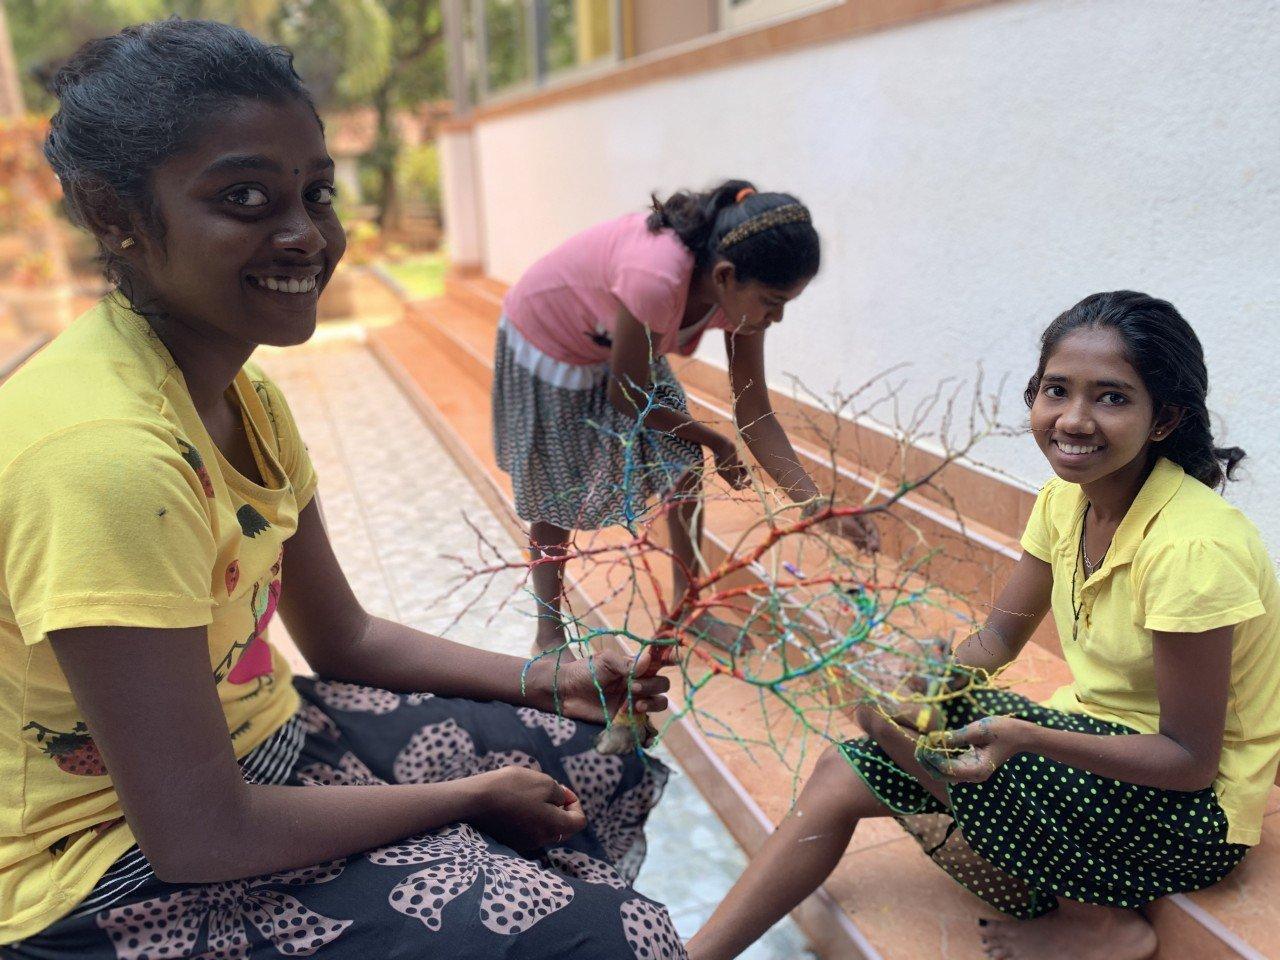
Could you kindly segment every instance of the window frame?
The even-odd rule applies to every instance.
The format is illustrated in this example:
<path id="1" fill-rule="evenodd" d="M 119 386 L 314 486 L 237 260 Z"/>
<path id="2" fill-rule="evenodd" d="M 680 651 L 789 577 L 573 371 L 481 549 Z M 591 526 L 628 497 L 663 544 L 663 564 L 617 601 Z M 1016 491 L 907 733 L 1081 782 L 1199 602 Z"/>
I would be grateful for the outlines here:
<path id="1" fill-rule="evenodd" d="M 531 69 L 527 78 L 494 89 L 489 84 L 489 40 L 486 17 L 487 0 L 469 0 L 474 51 L 475 106 L 480 109 L 522 99 L 531 95 L 563 86 L 569 87 L 594 77 L 607 74 L 625 65 L 663 58 L 668 55 L 712 44 L 737 35 L 751 33 L 847 4 L 853 0 L 795 0 L 796 9 L 726 28 L 724 13 L 730 0 L 717 0 L 716 26 L 704 35 L 638 56 L 630 56 L 625 49 L 626 23 L 629 0 L 608 0 L 611 8 L 613 52 L 589 63 L 551 70 L 547 61 L 549 0 L 516 0 L 524 7 L 525 33 L 529 43 L 528 56 Z"/>
<path id="2" fill-rule="evenodd" d="M 766 28 L 773 25 L 821 11 L 829 7 L 838 6 L 850 0 L 775 0 L 775 2 L 792 4 L 791 8 L 772 13 L 731 26 L 727 26 L 731 16 L 731 9 L 735 2 L 749 4 L 768 1 L 766 0 L 718 0 L 717 11 L 717 28 L 710 36 L 719 37 L 752 30 Z"/>

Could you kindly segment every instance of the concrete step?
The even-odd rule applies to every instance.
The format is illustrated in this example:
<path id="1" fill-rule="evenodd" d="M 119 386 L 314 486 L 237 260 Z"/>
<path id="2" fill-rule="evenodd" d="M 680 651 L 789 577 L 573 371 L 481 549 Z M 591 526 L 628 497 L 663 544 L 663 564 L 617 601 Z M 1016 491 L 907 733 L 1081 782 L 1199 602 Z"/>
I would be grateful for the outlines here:
<path id="1" fill-rule="evenodd" d="M 829 957 L 980 957 L 973 920 L 989 910 L 943 875 L 893 823 L 887 822 L 863 825 L 823 894 L 806 903 L 796 917 Z M 489 441 L 488 394 L 500 293 L 492 281 L 450 279 L 446 298 L 415 304 L 404 324 L 371 333 L 371 347 L 400 381 L 477 484 L 511 519 L 509 482 L 493 463 Z M 1161 900 L 1149 910 L 1162 942 L 1160 957 L 1266 957 L 1280 918 L 1274 906 L 1280 881 L 1276 831 L 1280 829 L 1280 791 L 1276 791 L 1264 829 L 1265 839 L 1231 879 L 1211 890 Z M 755 850 L 792 801 L 795 766 L 807 774 L 807 764 L 784 750 L 783 758 L 746 750 L 716 729 L 700 730 L 687 720 L 668 731 L 668 744 L 748 853 Z M 716 677 L 698 693 L 699 703 L 747 739 L 762 738 L 772 708 L 761 709 L 758 699 L 742 697 L 742 684 Z M 1015 689 L 1040 700 L 1070 677 L 1055 642 L 1031 645 L 1007 676 Z M 709 501 L 708 556 L 714 562 L 752 522 L 748 505 Z M 610 587 L 595 575 L 575 584 L 575 594 L 582 603 L 600 603 L 600 622 L 624 615 L 606 600 Z M 690 389 L 691 404 L 701 404 L 703 413 L 716 414 L 716 399 Z M 856 729 L 851 720 L 833 715 L 834 728 L 849 736 Z M 513 536 L 523 537 L 518 523 L 512 522 Z M 968 534 L 942 525 L 952 536 Z"/>
<path id="2" fill-rule="evenodd" d="M 447 297 L 434 300 L 422 301 L 409 305 L 406 314 L 406 320 L 425 329 L 434 328 L 446 334 L 454 344 L 458 358 L 474 368 L 476 374 L 486 379 L 492 378 L 497 329 L 497 317 L 477 312 L 464 303 Z"/>
<path id="3" fill-rule="evenodd" d="M 451 274 L 445 277 L 445 290 L 446 298 L 460 304 L 464 304 L 483 315 L 491 315 L 495 318 L 500 314 L 502 301 L 507 289 L 504 285 L 485 277 L 463 278 Z"/>

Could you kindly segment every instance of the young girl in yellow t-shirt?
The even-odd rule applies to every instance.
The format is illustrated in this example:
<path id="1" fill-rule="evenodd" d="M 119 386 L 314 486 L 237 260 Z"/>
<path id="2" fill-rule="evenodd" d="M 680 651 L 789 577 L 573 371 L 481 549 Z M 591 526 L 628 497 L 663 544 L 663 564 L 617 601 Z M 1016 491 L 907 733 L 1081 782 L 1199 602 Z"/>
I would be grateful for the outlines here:
<path id="1" fill-rule="evenodd" d="M 955 650 L 957 684 L 994 673 L 1015 659 L 1046 614 L 1052 612 L 1073 680 L 1043 705 L 983 684 L 948 701 L 932 725 L 950 729 L 950 751 L 916 754 L 919 733 L 869 705 L 858 713 L 868 737 L 828 749 L 798 802 L 688 949 L 692 960 L 721 960 L 736 955 L 818 886 L 838 862 L 861 818 L 895 816 L 955 879 L 1015 922 L 980 920 L 986 952 L 995 960 L 1068 957 L 1142 960 L 1156 950 L 1156 934 L 1136 909 L 1163 895 L 1202 888 L 1223 879 L 1257 842 L 1280 751 L 1280 593 L 1271 561 L 1254 526 L 1213 490 L 1230 478 L 1244 451 L 1214 446 L 1206 406 L 1208 382 L 1201 344 L 1171 304 L 1133 291 L 1092 295 L 1058 317 L 1043 334 L 1040 362 L 1026 390 L 1033 435 L 1057 476 L 1042 489 L 1022 540 L 1025 551 L 984 627 Z"/>
<path id="2" fill-rule="evenodd" d="M 586 960 L 679 948 L 667 911 L 629 886 L 643 857 L 643 825 L 666 776 L 660 763 L 637 754 L 604 758 L 592 746 L 605 712 L 632 695 L 639 710 L 662 710 L 666 682 L 618 653 L 554 667 L 467 647 L 368 614 L 352 592 L 322 523 L 315 472 L 282 393 L 248 360 L 258 345 L 299 345 L 315 331 L 317 301 L 345 248 L 322 125 L 287 53 L 222 23 L 165 19 L 86 44 L 53 82 L 59 105 L 45 146 L 75 218 L 94 233 L 116 289 L 0 387 L 0 954 L 7 958 L 191 958 L 560 957 Z M 276 610 L 318 677 L 294 677 L 267 637 Z"/>

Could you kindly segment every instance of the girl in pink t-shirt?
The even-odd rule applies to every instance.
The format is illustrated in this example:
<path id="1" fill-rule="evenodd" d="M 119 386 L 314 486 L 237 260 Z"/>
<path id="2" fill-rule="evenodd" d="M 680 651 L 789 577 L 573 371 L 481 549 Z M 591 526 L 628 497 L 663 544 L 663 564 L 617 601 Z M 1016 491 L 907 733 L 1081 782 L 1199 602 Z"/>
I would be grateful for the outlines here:
<path id="1" fill-rule="evenodd" d="M 674 497 L 678 506 L 668 514 L 673 558 L 673 597 L 684 595 L 690 571 L 697 571 L 700 470 L 707 449 L 721 478 L 738 489 L 749 479 L 734 438 L 690 417 L 683 391 L 664 355 L 690 355 L 708 328 L 724 330 L 737 430 L 764 471 L 808 513 L 824 506 L 818 487 L 801 465 L 772 410 L 765 380 L 765 330 L 782 320 L 785 305 L 801 294 L 820 266 L 820 243 L 807 208 L 790 194 L 758 193 L 748 181 L 730 180 L 705 193 L 679 192 L 646 214 L 632 214 L 595 226 L 565 242 L 532 266 L 506 296 L 496 353 L 493 401 L 494 444 L 498 463 L 512 478 L 518 515 L 530 523 L 532 558 L 561 555 L 572 531 L 631 523 L 654 494 Z M 536 644 L 550 650 L 565 641 L 560 609 L 562 566 L 544 563 L 533 568 L 534 589 L 541 606 Z M 838 518 L 836 531 L 874 550 L 876 531 L 857 518 Z M 737 632 L 709 618 L 703 626 L 709 639 L 727 644 Z"/>

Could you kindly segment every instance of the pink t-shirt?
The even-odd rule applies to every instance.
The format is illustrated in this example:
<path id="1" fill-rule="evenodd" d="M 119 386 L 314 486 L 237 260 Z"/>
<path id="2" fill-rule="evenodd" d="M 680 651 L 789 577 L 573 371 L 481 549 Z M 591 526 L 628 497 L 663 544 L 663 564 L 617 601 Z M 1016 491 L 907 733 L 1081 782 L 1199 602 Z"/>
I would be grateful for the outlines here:
<path id="1" fill-rule="evenodd" d="M 556 360 L 573 365 L 595 365 L 609 360 L 618 309 L 622 306 L 655 334 L 655 350 L 660 354 L 691 355 L 707 327 L 726 328 L 723 312 L 717 308 L 692 336 L 681 337 L 681 327 L 695 258 L 672 230 L 651 233 L 645 224 L 647 214 L 635 213 L 597 225 L 573 237 L 533 264 L 509 291 L 503 303 L 507 320 L 537 349 Z"/>

